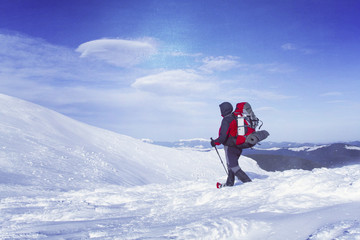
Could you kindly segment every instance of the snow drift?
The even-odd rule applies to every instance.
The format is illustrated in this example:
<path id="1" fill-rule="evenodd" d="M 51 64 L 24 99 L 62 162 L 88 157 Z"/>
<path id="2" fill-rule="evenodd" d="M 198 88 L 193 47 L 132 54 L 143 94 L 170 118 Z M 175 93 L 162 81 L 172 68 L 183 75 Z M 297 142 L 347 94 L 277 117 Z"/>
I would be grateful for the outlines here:
<path id="1" fill-rule="evenodd" d="M 252 159 L 241 157 L 240 164 L 254 181 L 246 184 L 237 183 L 233 188 L 215 189 L 215 181 L 225 181 L 224 171 L 215 152 L 203 152 L 187 150 L 178 150 L 149 144 L 142 141 L 84 124 L 37 105 L 0 94 L 0 239 L 251 239 L 303 239 L 360 239 L 360 165 L 331 169 L 322 168 L 311 171 L 297 170 L 270 173 L 261 170 Z"/>

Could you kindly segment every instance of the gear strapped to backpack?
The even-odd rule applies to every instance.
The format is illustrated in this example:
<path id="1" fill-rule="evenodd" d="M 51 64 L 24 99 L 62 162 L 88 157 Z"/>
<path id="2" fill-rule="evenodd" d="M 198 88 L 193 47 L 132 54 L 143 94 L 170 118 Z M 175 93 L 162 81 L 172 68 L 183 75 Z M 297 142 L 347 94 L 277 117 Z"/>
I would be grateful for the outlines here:
<path id="1" fill-rule="evenodd" d="M 262 123 L 256 116 L 251 107 L 249 103 L 245 102 L 241 102 L 236 105 L 236 109 L 233 113 L 236 119 L 237 128 L 236 137 L 236 145 L 243 148 L 251 147 L 263 140 L 269 136 L 269 134 L 266 130 L 256 131 L 257 125 L 261 122 L 259 129 L 260 130 Z"/>

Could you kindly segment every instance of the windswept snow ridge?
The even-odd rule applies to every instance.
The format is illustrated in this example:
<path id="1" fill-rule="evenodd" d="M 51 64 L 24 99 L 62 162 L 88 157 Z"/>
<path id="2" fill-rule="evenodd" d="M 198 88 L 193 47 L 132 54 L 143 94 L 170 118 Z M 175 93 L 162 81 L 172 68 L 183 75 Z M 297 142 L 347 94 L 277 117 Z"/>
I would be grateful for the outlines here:
<path id="1" fill-rule="evenodd" d="M 331 169 L 322 168 L 311 171 L 297 170 L 270 173 L 260 169 L 255 161 L 245 157 L 241 158 L 240 165 L 254 181 L 246 184 L 237 183 L 234 188 L 215 189 L 215 181 L 225 181 L 224 171 L 215 151 L 201 152 L 186 150 L 178 150 L 154 145 L 84 124 L 42 107 L 0 94 L 0 239 L 247 239 L 252 240 L 313 239 L 360 239 L 360 165 Z"/>

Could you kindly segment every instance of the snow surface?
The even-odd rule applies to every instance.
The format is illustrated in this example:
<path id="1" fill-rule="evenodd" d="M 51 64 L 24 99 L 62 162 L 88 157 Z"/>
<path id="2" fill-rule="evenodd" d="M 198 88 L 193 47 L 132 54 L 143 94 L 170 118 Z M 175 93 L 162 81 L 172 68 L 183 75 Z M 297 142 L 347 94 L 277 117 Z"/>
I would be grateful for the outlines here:
<path id="1" fill-rule="evenodd" d="M 356 165 L 333 169 L 295 170 L 269 173 L 259 168 L 255 161 L 241 156 L 240 165 L 254 181 L 246 184 L 237 183 L 233 188 L 215 189 L 215 181 L 225 181 L 226 177 L 216 152 L 204 152 L 166 148 L 84 124 L 34 104 L 0 94 L 0 239 L 251 239 L 360 239 L 360 166 Z"/>

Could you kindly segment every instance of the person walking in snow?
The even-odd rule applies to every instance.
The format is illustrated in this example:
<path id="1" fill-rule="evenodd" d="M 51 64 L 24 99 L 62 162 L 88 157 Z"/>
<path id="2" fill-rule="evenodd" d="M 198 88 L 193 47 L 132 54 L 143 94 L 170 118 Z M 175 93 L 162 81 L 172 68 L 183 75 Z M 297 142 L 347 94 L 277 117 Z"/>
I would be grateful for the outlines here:
<path id="1" fill-rule="evenodd" d="M 233 186 L 235 182 L 235 176 L 240 180 L 245 183 L 247 182 L 251 182 L 251 180 L 247 174 L 240 168 L 238 161 L 240 157 L 242 152 L 242 148 L 236 145 L 235 141 L 233 139 L 230 135 L 231 128 L 236 128 L 236 124 L 232 124 L 236 119 L 233 113 L 233 106 L 228 102 L 224 102 L 219 105 L 221 114 L 223 118 L 221 124 L 219 132 L 219 137 L 214 140 L 212 138 L 211 143 L 212 147 L 223 144 L 226 156 L 227 165 L 228 169 L 228 175 L 227 180 L 225 184 L 227 186 Z"/>

